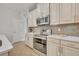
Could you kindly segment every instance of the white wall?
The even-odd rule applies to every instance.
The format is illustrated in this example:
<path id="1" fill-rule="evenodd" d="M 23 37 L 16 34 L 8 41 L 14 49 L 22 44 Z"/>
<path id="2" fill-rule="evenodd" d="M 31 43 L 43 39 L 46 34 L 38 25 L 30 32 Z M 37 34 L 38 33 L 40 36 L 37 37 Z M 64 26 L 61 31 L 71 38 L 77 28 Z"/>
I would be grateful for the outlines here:
<path id="1" fill-rule="evenodd" d="M 3 10 L 1 6 L 0 8 L 0 34 L 5 34 L 12 43 L 19 41 L 23 41 L 25 37 L 25 25 L 26 27 L 25 23 L 26 19 L 20 14 L 19 13 L 12 10 L 13 9 L 3 8 Z"/>
<path id="2" fill-rule="evenodd" d="M 21 41 L 25 40 L 25 31 L 27 27 L 26 26 L 26 17 L 25 19 L 24 15 L 19 14 L 17 15 L 16 15 L 15 19 L 13 25 L 14 23 L 14 31 L 16 32 L 12 32 L 15 34 L 13 34 L 14 38 L 13 36 L 14 42 Z"/>

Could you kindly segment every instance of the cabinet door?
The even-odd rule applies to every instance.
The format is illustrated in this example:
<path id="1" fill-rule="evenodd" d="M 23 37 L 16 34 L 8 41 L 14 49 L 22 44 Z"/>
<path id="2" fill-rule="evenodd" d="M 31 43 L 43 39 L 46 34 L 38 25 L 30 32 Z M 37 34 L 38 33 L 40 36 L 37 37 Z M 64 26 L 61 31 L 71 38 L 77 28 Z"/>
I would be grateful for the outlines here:
<path id="1" fill-rule="evenodd" d="M 39 17 L 42 17 L 41 9 L 40 4 L 37 4 L 37 12 Z"/>
<path id="2" fill-rule="evenodd" d="M 72 48 L 64 46 L 60 49 L 62 49 L 62 55 L 65 56 L 79 56 L 79 49 Z"/>
<path id="3" fill-rule="evenodd" d="M 42 6 L 42 11 L 41 9 L 43 16 L 48 16 L 49 14 L 49 3 L 43 3 Z"/>
<path id="4" fill-rule="evenodd" d="M 32 12 L 30 12 L 28 16 L 28 27 L 32 27 Z"/>
<path id="5" fill-rule="evenodd" d="M 75 19 L 75 23 L 79 23 L 79 3 L 76 3 L 76 12 Z"/>
<path id="6" fill-rule="evenodd" d="M 38 13 L 37 9 L 35 9 L 29 13 L 28 22 L 28 27 L 33 27 L 37 26 L 36 21 L 37 17 L 39 16 Z"/>
<path id="7" fill-rule="evenodd" d="M 76 11 L 76 5 L 77 4 L 73 3 L 71 5 L 71 12 L 72 10 L 71 14 L 71 18 L 73 22 L 71 23 L 75 23 Z"/>
<path id="8" fill-rule="evenodd" d="M 74 23 L 74 19 L 72 19 L 72 4 L 68 3 L 63 3 L 65 4 L 60 4 L 60 24 L 63 24 Z"/>
<path id="9" fill-rule="evenodd" d="M 31 12 L 33 12 L 32 17 L 32 27 L 33 27 L 37 26 L 36 21 L 39 15 L 38 16 L 37 9 L 36 9 Z"/>
<path id="10" fill-rule="evenodd" d="M 47 45 L 47 55 L 50 56 L 56 56 L 60 55 L 60 53 L 59 48 L 60 50 L 59 44 L 54 43 L 52 42 L 48 42 Z"/>
<path id="11" fill-rule="evenodd" d="M 30 33 L 26 34 L 26 36 L 28 38 L 24 38 L 26 39 L 25 41 L 26 45 L 27 45 L 31 48 L 33 48 L 33 33 Z"/>
<path id="12" fill-rule="evenodd" d="M 29 46 L 29 38 L 27 38 L 25 43 L 26 43 L 27 46 Z"/>
<path id="13" fill-rule="evenodd" d="M 38 6 L 39 10 L 40 9 L 41 16 L 48 16 L 49 14 L 49 3 L 42 3 L 38 4 Z"/>
<path id="14" fill-rule="evenodd" d="M 59 24 L 59 4 L 51 3 L 50 6 L 50 25 L 55 25 Z"/>
<path id="15" fill-rule="evenodd" d="M 29 47 L 33 48 L 33 38 L 31 37 L 29 37 Z"/>

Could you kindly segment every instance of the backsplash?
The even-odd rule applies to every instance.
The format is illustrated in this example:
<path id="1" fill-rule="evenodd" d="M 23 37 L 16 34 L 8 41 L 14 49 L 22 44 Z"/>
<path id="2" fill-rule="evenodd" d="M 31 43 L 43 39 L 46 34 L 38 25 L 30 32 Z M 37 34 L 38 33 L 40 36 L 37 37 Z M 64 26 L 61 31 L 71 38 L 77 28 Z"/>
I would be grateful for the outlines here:
<path id="1" fill-rule="evenodd" d="M 63 34 L 75 36 L 79 36 L 79 24 L 66 24 L 62 25 L 52 26 L 40 26 L 35 28 L 34 31 L 35 32 L 41 33 L 40 32 L 40 30 L 45 29 L 52 29 L 52 34 Z"/>
<path id="2" fill-rule="evenodd" d="M 34 29 L 35 34 L 36 33 L 40 33 L 41 31 L 46 29 L 50 29 L 50 26 L 46 25 L 48 26 L 39 26 L 35 28 Z"/>

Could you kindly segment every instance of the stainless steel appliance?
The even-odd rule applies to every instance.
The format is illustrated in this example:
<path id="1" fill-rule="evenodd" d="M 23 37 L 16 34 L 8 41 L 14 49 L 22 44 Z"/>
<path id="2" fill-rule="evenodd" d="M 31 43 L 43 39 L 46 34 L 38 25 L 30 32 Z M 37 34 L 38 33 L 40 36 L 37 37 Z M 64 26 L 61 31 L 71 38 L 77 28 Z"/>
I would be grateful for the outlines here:
<path id="1" fill-rule="evenodd" d="M 47 54 L 47 35 L 35 35 L 33 41 L 33 48 L 39 51 L 40 52 L 45 53 L 43 54 Z"/>
<path id="2" fill-rule="evenodd" d="M 49 16 L 44 16 L 46 17 L 41 17 L 37 18 L 37 25 L 44 25 L 49 24 Z"/>

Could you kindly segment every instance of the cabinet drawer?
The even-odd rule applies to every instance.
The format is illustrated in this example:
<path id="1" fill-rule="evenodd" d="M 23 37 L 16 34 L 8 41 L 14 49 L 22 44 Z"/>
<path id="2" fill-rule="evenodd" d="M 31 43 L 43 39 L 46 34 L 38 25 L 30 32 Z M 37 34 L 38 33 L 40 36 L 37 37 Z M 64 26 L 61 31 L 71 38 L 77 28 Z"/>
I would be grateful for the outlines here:
<path id="1" fill-rule="evenodd" d="M 48 38 L 47 41 L 48 42 L 60 43 L 60 40 L 53 38 Z"/>
<path id="2" fill-rule="evenodd" d="M 68 41 L 61 41 L 61 44 L 67 46 L 75 48 L 78 48 L 79 50 L 79 43 Z"/>

